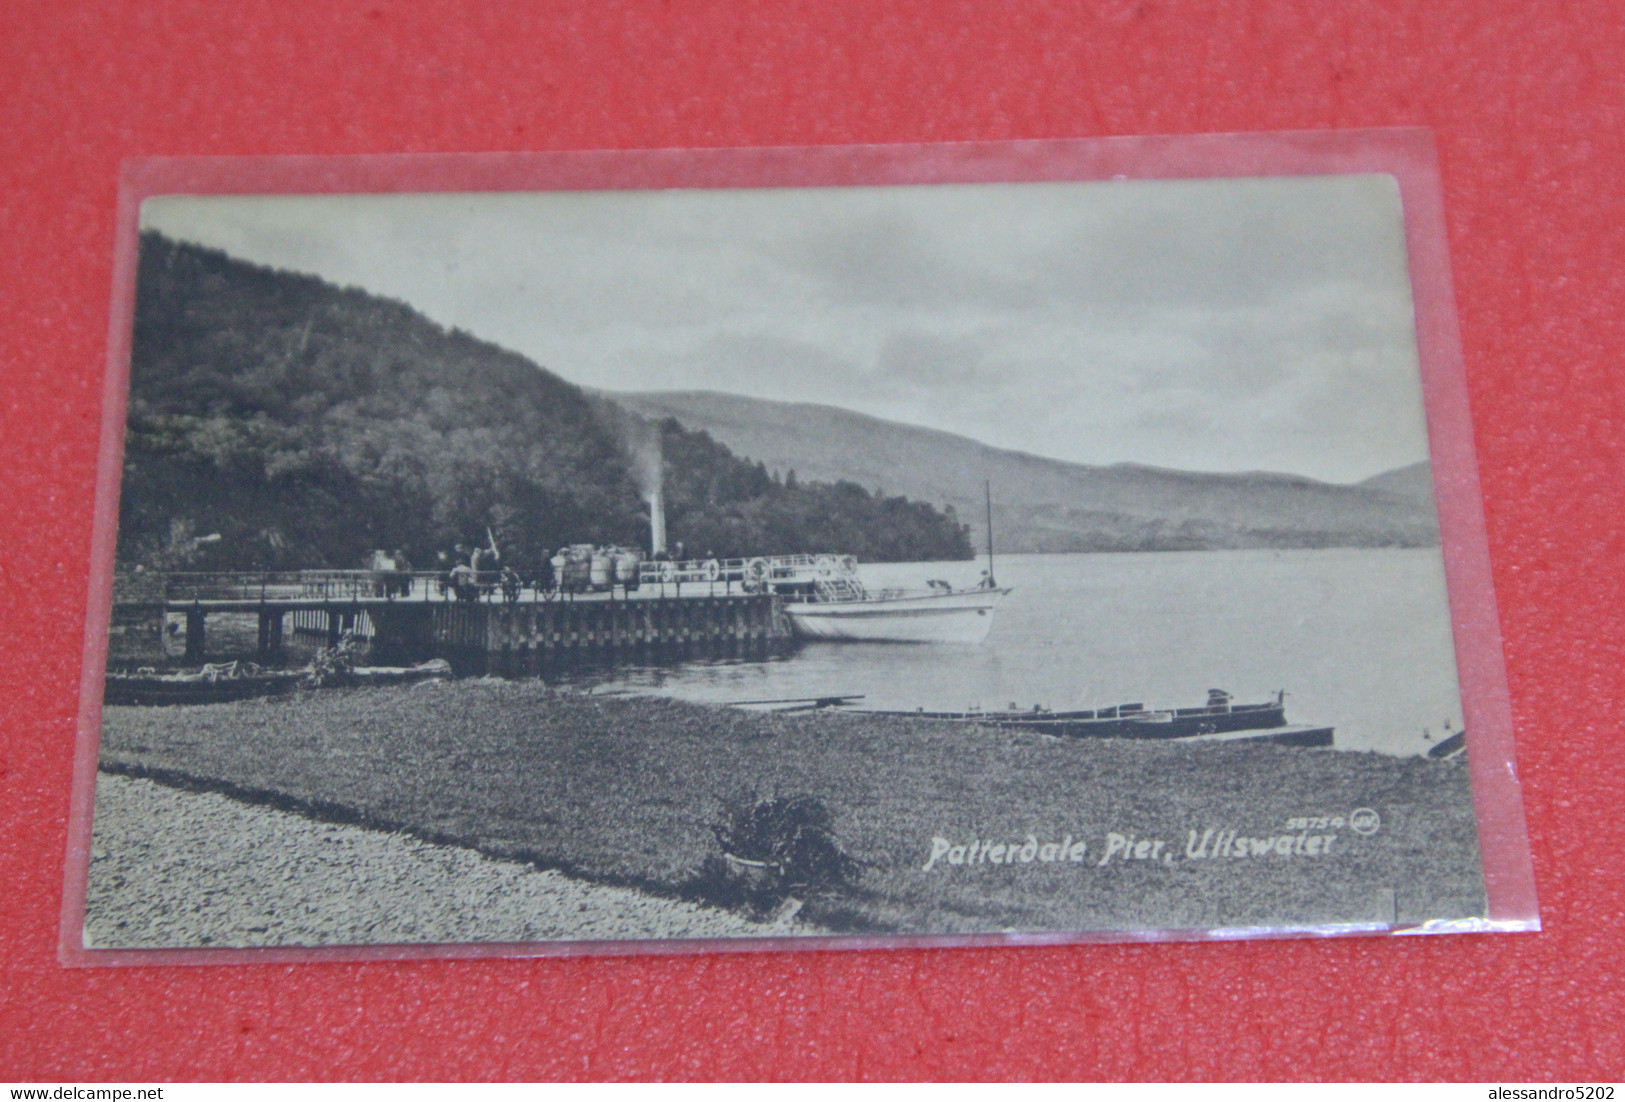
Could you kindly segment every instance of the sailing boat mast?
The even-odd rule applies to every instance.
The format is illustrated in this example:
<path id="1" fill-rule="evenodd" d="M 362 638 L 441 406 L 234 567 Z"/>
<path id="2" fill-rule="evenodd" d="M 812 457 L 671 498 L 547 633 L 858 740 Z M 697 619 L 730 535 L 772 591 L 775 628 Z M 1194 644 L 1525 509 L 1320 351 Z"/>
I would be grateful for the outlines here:
<path id="1" fill-rule="evenodd" d="M 990 480 L 986 480 L 984 484 L 986 504 L 987 550 L 988 557 L 987 588 L 995 588 L 993 528 L 992 524 Z"/>

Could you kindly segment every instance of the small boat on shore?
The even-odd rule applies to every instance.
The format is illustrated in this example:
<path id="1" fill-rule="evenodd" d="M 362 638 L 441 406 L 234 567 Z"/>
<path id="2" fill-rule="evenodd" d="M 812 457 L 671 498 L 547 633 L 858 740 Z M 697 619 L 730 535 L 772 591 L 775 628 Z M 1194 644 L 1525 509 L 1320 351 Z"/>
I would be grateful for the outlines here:
<path id="1" fill-rule="evenodd" d="M 445 659 L 434 659 L 419 665 L 408 667 L 356 667 L 349 671 L 349 677 L 355 684 L 364 685 L 406 684 L 432 680 L 452 679 L 454 675 L 453 666 Z"/>
<path id="2" fill-rule="evenodd" d="M 980 722 L 997 726 L 1009 726 L 1069 737 L 1100 737 L 1160 739 L 1222 735 L 1241 731 L 1276 729 L 1286 726 L 1284 691 L 1268 702 L 1247 704 L 1235 704 L 1228 692 L 1213 688 L 1203 706 L 1168 709 L 1149 709 L 1137 702 L 1088 711 L 986 714 Z"/>
<path id="3" fill-rule="evenodd" d="M 991 728 L 1017 730 L 1063 737 L 1201 741 L 1212 742 L 1251 739 L 1297 746 L 1333 746 L 1334 727 L 1289 726 L 1285 716 L 1284 691 L 1268 702 L 1236 705 L 1227 691 L 1212 689 L 1204 706 L 1169 709 L 1147 709 L 1143 703 L 1129 703 L 1092 710 L 1054 712 L 1038 708 L 1028 711 L 981 712 L 874 711 L 867 714 L 963 722 Z"/>
<path id="4" fill-rule="evenodd" d="M 206 664 L 199 671 L 160 673 L 150 668 L 131 672 L 108 671 L 104 680 L 104 705 L 162 706 L 166 705 L 220 703 L 274 695 L 291 690 L 308 676 L 308 669 L 264 670 L 247 663 Z"/>
<path id="5" fill-rule="evenodd" d="M 148 667 L 134 672 L 109 671 L 104 678 L 104 705 L 157 706 L 220 703 L 277 695 L 301 686 L 316 687 L 311 667 L 269 670 L 247 663 L 206 664 L 200 670 L 161 673 Z M 452 666 L 442 658 L 412 667 L 356 667 L 322 684 L 343 685 L 405 684 L 452 677 Z"/>
<path id="6" fill-rule="evenodd" d="M 1466 730 L 1460 730 L 1448 734 L 1440 741 L 1429 748 L 1426 753 L 1428 758 L 1436 760 L 1450 759 L 1466 752 Z"/>

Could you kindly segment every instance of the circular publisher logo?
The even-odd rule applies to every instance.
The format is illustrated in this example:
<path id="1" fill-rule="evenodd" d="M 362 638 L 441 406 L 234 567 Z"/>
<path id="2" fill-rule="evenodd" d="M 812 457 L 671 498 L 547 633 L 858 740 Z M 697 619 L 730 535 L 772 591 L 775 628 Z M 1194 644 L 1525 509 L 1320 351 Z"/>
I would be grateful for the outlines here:
<path id="1" fill-rule="evenodd" d="M 1369 808 L 1359 808 L 1352 812 L 1349 819 L 1350 826 L 1359 835 L 1371 835 L 1379 830 L 1381 823 L 1380 818 L 1377 812 Z"/>

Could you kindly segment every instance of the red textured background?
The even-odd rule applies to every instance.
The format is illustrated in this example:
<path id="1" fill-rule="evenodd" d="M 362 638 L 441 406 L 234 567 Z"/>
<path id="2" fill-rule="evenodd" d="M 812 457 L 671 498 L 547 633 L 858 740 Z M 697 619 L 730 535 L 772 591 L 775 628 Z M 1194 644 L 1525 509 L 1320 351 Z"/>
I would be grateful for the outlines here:
<path id="1" fill-rule="evenodd" d="M 1621 767 L 1624 517 L 1625 323 L 1625 12 L 1614 3 L 982 3 L 365 4 L 154 0 L 141 4 L 7 3 L 0 26 L 0 885 L 0 1079 L 844 1077 L 1598 1079 L 1625 1076 L 1625 767 Z M 1435 129 L 1544 929 L 1539 935 L 1027 949 L 94 970 L 61 968 L 55 950 L 86 587 L 119 160 L 129 155 L 453 151 L 916 141 L 1378 126 L 1419 123 Z"/>

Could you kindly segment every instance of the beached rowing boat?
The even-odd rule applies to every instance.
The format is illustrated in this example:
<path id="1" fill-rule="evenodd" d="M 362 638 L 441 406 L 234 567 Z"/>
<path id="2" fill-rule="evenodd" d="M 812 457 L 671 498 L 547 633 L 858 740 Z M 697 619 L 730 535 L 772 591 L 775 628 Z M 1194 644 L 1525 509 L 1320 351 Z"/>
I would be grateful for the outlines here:
<path id="1" fill-rule="evenodd" d="M 1246 738 L 1298 746 L 1332 746 L 1335 728 L 1286 724 L 1283 690 L 1272 701 L 1237 705 L 1226 691 L 1214 688 L 1203 706 L 1169 709 L 1149 709 L 1137 702 L 1090 710 L 1055 712 L 1037 708 L 1031 711 L 901 712 L 870 712 L 921 719 L 947 720 L 1075 738 L 1180 739 L 1207 741 L 1234 741 Z"/>
<path id="2" fill-rule="evenodd" d="M 105 677 L 104 703 L 108 705 L 158 706 L 163 705 L 219 703 L 273 695 L 291 690 L 308 675 L 309 670 L 264 670 L 233 662 L 219 665 L 207 665 L 195 672 L 159 673 L 150 669 L 131 673 L 109 671 Z"/>
<path id="3" fill-rule="evenodd" d="M 1264 703 L 1236 704 L 1225 690 L 1213 689 L 1203 706 L 1168 709 L 1148 709 L 1141 703 L 1124 704 L 1096 710 L 1053 713 L 990 713 L 981 722 L 1067 736 L 1162 739 L 1220 735 L 1237 732 L 1276 729 L 1286 727 L 1284 692 Z"/>
<path id="4" fill-rule="evenodd" d="M 221 703 L 276 695 L 313 681 L 311 668 L 267 670 L 245 663 L 232 662 L 216 665 L 210 664 L 197 671 L 162 673 L 149 669 L 132 672 L 109 671 L 105 676 L 104 704 L 146 706 Z M 371 685 L 396 684 L 451 678 L 453 669 L 443 658 L 412 667 L 355 667 L 326 683 L 337 685 Z"/>

